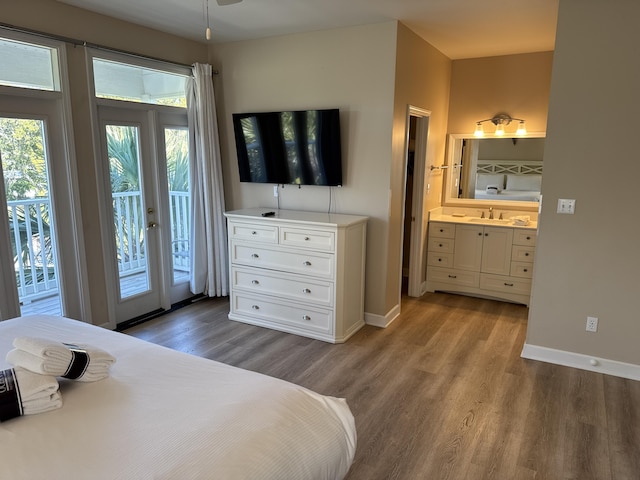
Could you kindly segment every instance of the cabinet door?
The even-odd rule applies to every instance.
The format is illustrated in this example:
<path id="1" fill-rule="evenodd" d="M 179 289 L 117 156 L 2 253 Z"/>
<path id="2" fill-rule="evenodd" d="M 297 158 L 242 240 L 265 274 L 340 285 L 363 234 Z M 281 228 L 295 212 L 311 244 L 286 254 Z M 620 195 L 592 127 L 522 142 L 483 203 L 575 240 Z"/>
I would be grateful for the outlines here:
<path id="1" fill-rule="evenodd" d="M 502 275 L 509 275 L 511 266 L 511 250 L 513 239 L 513 229 L 509 228 L 488 227 L 484 227 L 484 240 L 482 250 L 482 257 L 481 272 Z"/>
<path id="2" fill-rule="evenodd" d="M 483 245 L 483 227 L 475 225 L 465 225 L 457 224 L 455 230 L 454 253 L 454 268 L 463 270 L 480 271 Z"/>

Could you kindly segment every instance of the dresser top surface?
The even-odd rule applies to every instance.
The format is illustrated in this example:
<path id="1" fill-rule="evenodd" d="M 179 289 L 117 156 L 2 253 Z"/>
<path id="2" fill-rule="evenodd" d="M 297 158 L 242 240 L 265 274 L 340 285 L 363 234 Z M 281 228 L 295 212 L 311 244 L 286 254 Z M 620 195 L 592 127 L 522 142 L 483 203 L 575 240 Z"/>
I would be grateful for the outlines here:
<path id="1" fill-rule="evenodd" d="M 229 218 L 240 219 L 250 219 L 264 221 L 270 221 L 320 224 L 330 226 L 345 226 L 367 222 L 368 217 L 356 215 L 330 213 L 289 210 L 281 209 L 271 209 L 267 207 L 260 207 L 256 208 L 244 209 L 225 212 L 225 216 Z M 274 214 L 270 216 L 262 216 L 267 212 L 273 212 Z"/>

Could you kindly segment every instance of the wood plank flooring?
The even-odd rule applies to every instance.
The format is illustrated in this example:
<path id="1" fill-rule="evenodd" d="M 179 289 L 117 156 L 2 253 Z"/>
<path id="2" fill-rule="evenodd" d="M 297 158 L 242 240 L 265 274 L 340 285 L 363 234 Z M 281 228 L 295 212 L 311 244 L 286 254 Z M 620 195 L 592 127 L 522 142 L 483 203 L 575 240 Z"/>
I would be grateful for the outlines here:
<path id="1" fill-rule="evenodd" d="M 365 326 L 345 344 L 335 345 L 227 320 L 228 299 L 207 299 L 124 331 L 128 334 L 189 353 L 288 380 L 327 395 L 346 398 L 355 417 L 358 434 L 358 449 L 347 480 L 409 479 L 588 480 L 640 480 L 640 382 L 519 358 L 526 332 L 527 307 L 500 302 L 438 293 L 428 294 L 419 299 L 403 297 L 401 316 L 387 329 Z"/>

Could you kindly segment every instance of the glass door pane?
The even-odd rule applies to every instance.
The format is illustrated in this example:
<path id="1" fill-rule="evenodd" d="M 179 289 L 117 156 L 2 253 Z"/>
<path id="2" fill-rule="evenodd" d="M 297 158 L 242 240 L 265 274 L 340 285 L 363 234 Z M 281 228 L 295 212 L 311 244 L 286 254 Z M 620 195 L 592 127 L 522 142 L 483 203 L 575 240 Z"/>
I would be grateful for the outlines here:
<path id="1" fill-rule="evenodd" d="M 140 136 L 138 127 L 123 125 L 106 125 L 107 150 L 108 152 L 115 240 L 115 250 L 117 258 L 119 280 L 120 300 L 148 291 L 149 283 L 146 230 L 140 168 Z"/>
<path id="2" fill-rule="evenodd" d="M 169 192 L 169 208 L 171 239 L 172 284 L 188 281 L 190 273 L 190 198 L 189 167 L 188 132 L 187 128 L 173 127 L 164 127 L 164 139 L 168 186 Z"/>
<path id="3" fill-rule="evenodd" d="M 22 315 L 41 313 L 60 315 L 62 311 L 59 291 L 56 242 L 50 196 L 50 187 L 46 152 L 47 148 L 44 121 L 37 119 L 0 117 L 0 148 L 9 222 L 10 240 L 16 280 Z"/>

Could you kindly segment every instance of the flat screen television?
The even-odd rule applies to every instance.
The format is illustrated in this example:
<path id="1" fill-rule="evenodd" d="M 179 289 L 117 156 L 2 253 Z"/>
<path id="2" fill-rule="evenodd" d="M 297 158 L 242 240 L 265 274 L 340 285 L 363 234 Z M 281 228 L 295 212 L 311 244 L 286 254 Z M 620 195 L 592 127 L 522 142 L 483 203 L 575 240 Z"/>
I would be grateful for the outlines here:
<path id="1" fill-rule="evenodd" d="M 233 113 L 233 121 L 240 178 L 240 182 L 250 182 L 280 184 L 342 186 L 342 163 L 339 109 L 324 109 L 317 110 L 247 113 Z"/>

